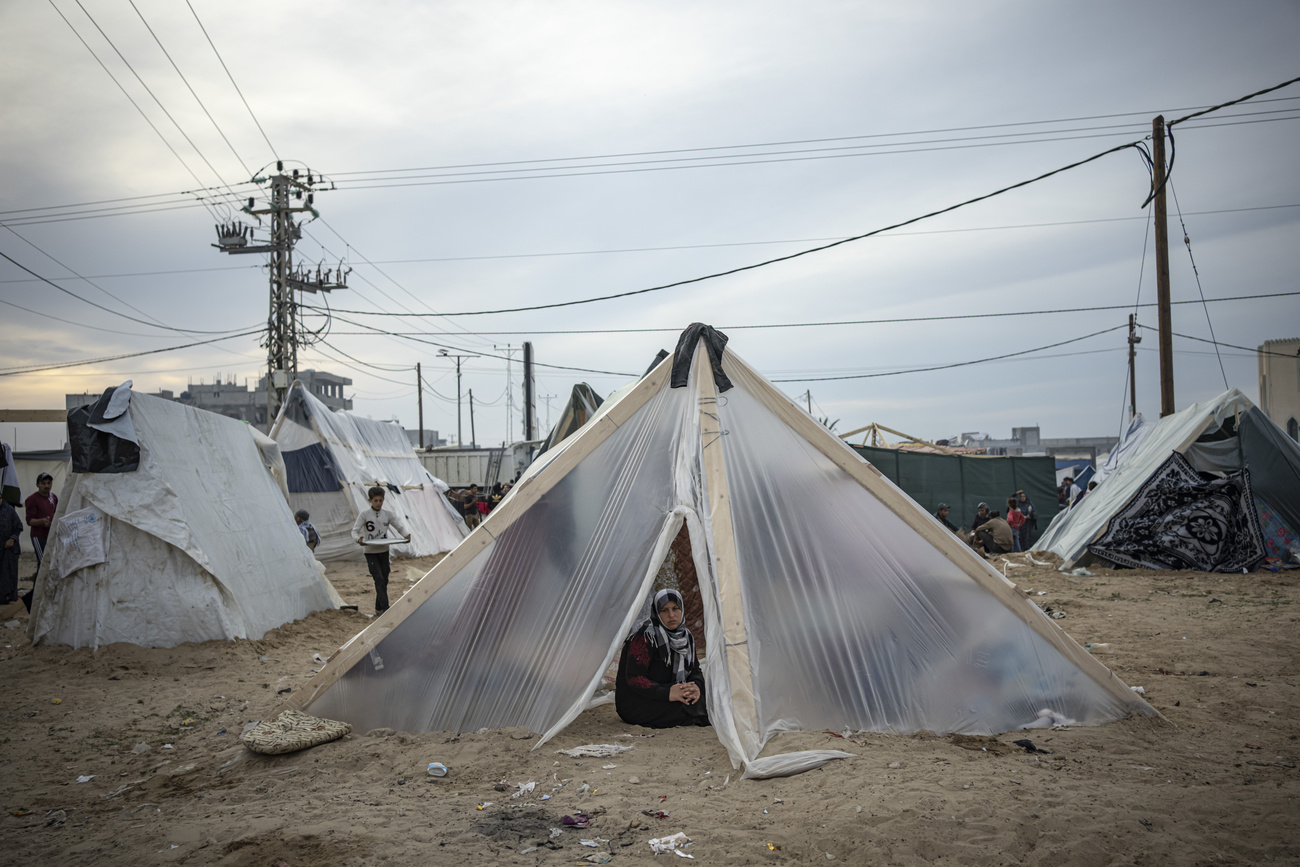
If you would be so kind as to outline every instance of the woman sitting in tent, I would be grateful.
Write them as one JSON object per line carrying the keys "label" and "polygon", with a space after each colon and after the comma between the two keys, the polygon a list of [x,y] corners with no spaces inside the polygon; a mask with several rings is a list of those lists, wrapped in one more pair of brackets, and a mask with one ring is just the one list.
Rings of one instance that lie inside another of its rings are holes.
{"label": "woman sitting in tent", "polygon": [[615,692],[617,713],[625,722],[653,728],[664,728],[682,725],[710,725],[706,708],[704,679],[696,656],[693,636],[684,624],[683,599],[677,590],[663,589],[654,596],[649,619],[640,624],[623,645],[619,663]]}

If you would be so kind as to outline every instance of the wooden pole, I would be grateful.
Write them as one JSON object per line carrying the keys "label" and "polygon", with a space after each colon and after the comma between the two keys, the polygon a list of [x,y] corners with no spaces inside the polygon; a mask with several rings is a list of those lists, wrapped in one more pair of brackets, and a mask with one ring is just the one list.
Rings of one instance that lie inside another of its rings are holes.
{"label": "wooden pole", "polygon": [[1129,367],[1130,399],[1130,422],[1137,414],[1136,405],[1135,353],[1137,343],[1141,342],[1141,337],[1136,334],[1136,327],[1135,314],[1129,314],[1129,335],[1128,339],[1129,349],[1128,363]]}
{"label": "wooden pole", "polygon": [[1155,193],[1154,200],[1155,250],[1158,302],[1159,349],[1161,392],[1161,418],[1175,412],[1174,381],[1172,350],[1172,333],[1167,225],[1167,212],[1165,192],[1166,171],[1164,142],[1165,136],[1164,119],[1162,115],[1153,119],[1153,154]]}
{"label": "wooden pole", "polygon": [[468,389],[468,396],[471,427],[471,448],[476,448],[476,438],[474,416],[474,403],[473,399],[472,388]]}

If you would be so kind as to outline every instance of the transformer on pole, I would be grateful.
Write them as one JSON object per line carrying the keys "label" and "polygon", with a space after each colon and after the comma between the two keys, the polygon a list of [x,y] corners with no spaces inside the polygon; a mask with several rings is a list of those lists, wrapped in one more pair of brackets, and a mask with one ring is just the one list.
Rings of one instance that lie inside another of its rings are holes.
{"label": "transformer on pole", "polygon": [[[337,270],[316,267],[314,275],[307,269],[294,270],[293,259],[294,244],[301,239],[301,228],[294,218],[294,214],[309,213],[316,219],[320,214],[314,207],[314,192],[321,189],[333,189],[333,185],[310,170],[285,172],[283,161],[277,161],[275,175],[254,178],[254,183],[269,183],[268,200],[259,206],[255,197],[250,197],[241,211],[258,219],[257,228],[235,220],[217,226],[218,243],[211,245],[223,252],[233,254],[269,253],[269,309],[265,345],[267,349],[267,399],[265,425],[269,431],[298,372],[297,354],[302,337],[299,306],[293,292],[325,292],[346,287],[346,277],[351,269],[340,263]],[[254,237],[263,216],[270,217],[270,236],[265,243],[257,243]]]}

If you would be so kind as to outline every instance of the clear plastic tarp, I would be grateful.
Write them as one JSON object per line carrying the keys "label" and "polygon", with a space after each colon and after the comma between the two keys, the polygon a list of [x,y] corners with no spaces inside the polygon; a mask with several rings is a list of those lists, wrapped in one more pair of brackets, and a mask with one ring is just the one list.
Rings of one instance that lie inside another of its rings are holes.
{"label": "clear plastic tarp", "polygon": [[[271,629],[319,610],[338,606],[337,599],[294,524],[292,514],[264,453],[244,423],[149,395],[131,395],[129,416],[142,450],[139,468],[123,473],[70,473],[62,490],[51,540],[43,561],[34,596],[28,634],[34,644],[57,643],[93,647],[120,641],[154,648],[214,639],[259,638]],[[69,513],[84,511],[103,516],[103,561],[82,567],[76,536],[61,531],[60,519]]]}
{"label": "clear plastic tarp", "polygon": [[742,587],[760,735],[763,740],[780,731],[841,730],[962,732],[985,734],[1042,725],[1045,716],[1094,723],[1122,716],[1128,710],[1096,681],[1024,624],[1024,615],[1048,619],[1026,599],[1018,616],[871,493],[765,407],[752,393],[757,385],[744,366],[727,369],[735,385],[719,402],[731,508]]}
{"label": "clear plastic tarp", "polygon": [[303,700],[314,714],[346,720],[363,730],[383,726],[419,731],[525,726],[547,739],[583,710],[628,633],[671,543],[685,523],[701,588],[708,653],[704,663],[710,719],[736,765],[750,777],[795,773],[848,754],[831,751],[760,755],[777,732],[818,729],[986,733],[1065,722],[1095,723],[1150,709],[1009,584],[881,476],[862,482],[827,454],[871,474],[875,471],[728,351],[723,364],[736,386],[714,399],[711,376],[693,371],[687,388],[668,388],[669,359],[543,459],[467,541],[388,612],[337,652]]}
{"label": "clear plastic tarp", "polygon": [[[673,468],[678,430],[689,401],[685,390],[665,390],[600,445],[387,636],[311,707],[314,715],[346,720],[359,730],[385,726],[409,731],[474,730],[480,727],[524,726],[543,733],[577,704],[585,704],[616,643],[621,642],[631,615],[643,600],[651,556],[673,504]],[[492,516],[479,533],[491,531]]]}
{"label": "clear plastic tarp", "polygon": [[463,519],[443,494],[449,487],[429,473],[419,461],[403,429],[398,423],[373,421],[345,411],[333,411],[295,381],[273,429],[273,437],[279,445],[286,469],[290,504],[294,510],[306,510],[322,539],[314,553],[320,560],[361,559],[363,551],[350,534],[360,509],[369,508],[367,490],[375,485],[386,488],[385,507],[401,517],[412,536],[410,544],[391,546],[394,556],[428,556],[453,549],[468,534]]}

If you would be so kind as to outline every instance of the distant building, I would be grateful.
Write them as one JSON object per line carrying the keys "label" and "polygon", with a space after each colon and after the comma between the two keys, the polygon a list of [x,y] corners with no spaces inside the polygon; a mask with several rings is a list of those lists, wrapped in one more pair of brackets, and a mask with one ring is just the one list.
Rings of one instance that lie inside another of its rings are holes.
{"label": "distant building", "polygon": [[1300,338],[1267,340],[1258,349],[1260,409],[1293,439],[1300,442]]}
{"label": "distant building", "polygon": [[1039,426],[1012,428],[1010,439],[996,439],[985,433],[963,433],[949,438],[948,443],[955,446],[982,448],[987,455],[1018,456],[1054,456],[1060,458],[1089,458],[1095,465],[1099,456],[1106,456],[1119,442],[1119,437],[1041,438]]}
{"label": "distant building", "polygon": [[[218,376],[211,384],[191,383],[178,396],[172,390],[161,390],[151,395],[254,424],[265,431],[267,426],[266,411],[266,377],[262,376],[255,390],[250,390],[247,383],[237,385],[231,377],[223,383]],[[332,409],[352,410],[353,400],[343,397],[343,388],[352,384],[352,379],[310,369],[298,371],[298,378],[310,392]],[[102,393],[65,394],[65,403],[68,410],[95,402]]]}

